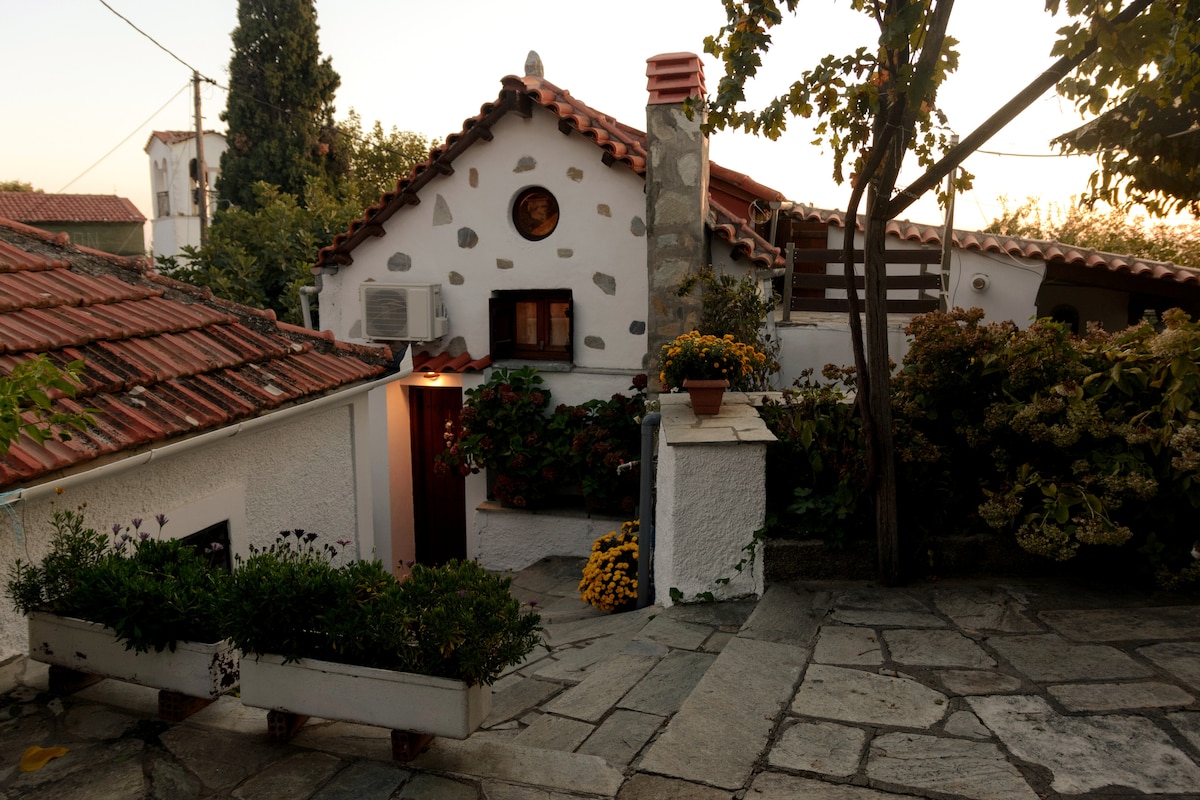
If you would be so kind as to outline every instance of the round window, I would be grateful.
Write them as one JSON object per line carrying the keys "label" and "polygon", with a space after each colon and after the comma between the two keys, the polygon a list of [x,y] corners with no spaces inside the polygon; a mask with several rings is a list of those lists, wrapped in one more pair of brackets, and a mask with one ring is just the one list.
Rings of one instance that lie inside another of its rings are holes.
{"label": "round window", "polygon": [[515,200],[512,211],[514,224],[521,236],[532,241],[540,240],[549,236],[555,229],[559,220],[559,207],[556,199],[550,191],[540,187],[532,187],[521,192]]}

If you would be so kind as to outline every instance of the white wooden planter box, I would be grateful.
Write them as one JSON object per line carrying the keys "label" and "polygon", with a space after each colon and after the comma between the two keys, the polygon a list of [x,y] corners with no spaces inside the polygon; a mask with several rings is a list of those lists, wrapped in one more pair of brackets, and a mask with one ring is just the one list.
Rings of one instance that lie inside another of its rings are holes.
{"label": "white wooden planter box", "polygon": [[176,650],[138,652],[127,648],[124,642],[118,642],[112,630],[98,623],[33,611],[28,617],[29,655],[32,660],[85,673],[107,677],[198,698],[215,698],[238,685],[239,665],[238,652],[226,641],[214,643],[178,642]]}
{"label": "white wooden planter box", "polygon": [[266,654],[258,656],[243,656],[241,663],[241,702],[245,705],[280,712],[384,727],[399,731],[412,731],[463,740],[479,727],[491,709],[491,687],[482,685],[468,686],[462,681],[389,670],[308,659],[283,663],[283,656]]}

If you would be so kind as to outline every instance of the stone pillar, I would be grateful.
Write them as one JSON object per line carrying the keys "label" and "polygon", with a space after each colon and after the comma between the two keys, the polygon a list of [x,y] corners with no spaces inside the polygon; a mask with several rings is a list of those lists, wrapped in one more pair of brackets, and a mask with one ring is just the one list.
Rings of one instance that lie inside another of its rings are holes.
{"label": "stone pillar", "polygon": [[700,127],[707,117],[701,105],[689,120],[682,105],[689,97],[702,97],[705,93],[703,69],[699,56],[689,53],[670,53],[648,58],[647,152],[646,181],[647,260],[649,293],[647,339],[651,393],[661,392],[657,359],[663,344],[698,326],[700,307],[698,292],[683,299],[676,295],[677,288],[690,271],[709,263],[705,225],[708,215],[709,179],[708,140]]}
{"label": "stone pillar", "polygon": [[662,394],[661,423],[658,446],[657,491],[653,561],[655,602],[664,606],[696,601],[698,595],[710,592],[715,600],[762,595],[764,588],[763,545],[759,541],[751,553],[747,548],[765,522],[766,495],[765,488],[766,449],[775,438],[742,392],[728,392],[720,416],[695,417],[684,394]]}

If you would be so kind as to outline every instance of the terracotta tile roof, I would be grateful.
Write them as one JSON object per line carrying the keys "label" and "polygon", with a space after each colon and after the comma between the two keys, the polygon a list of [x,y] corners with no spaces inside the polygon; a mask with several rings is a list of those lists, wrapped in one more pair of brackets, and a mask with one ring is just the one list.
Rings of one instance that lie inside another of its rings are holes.
{"label": "terracotta tile roof", "polygon": [[389,350],[337,342],[329,335],[275,322],[273,314],[213,298],[208,290],[190,286],[148,272],[144,259],[128,259],[66,244],[62,237],[0,217],[0,374],[7,375],[18,362],[45,352],[58,367],[79,358],[85,361],[80,390],[73,400],[58,393],[55,406],[72,412],[84,407],[99,409],[94,426],[65,442],[47,442],[44,447],[22,436],[0,460],[0,489],[35,482],[163,442],[207,431],[327,394],[333,390],[383,375],[392,361]]}
{"label": "terracotta tile roof", "polygon": [[413,358],[413,372],[439,372],[454,373],[479,372],[492,365],[490,354],[475,359],[468,353],[462,353],[456,356],[452,355],[448,352],[444,351],[439,353],[416,353]]}
{"label": "terracotta tile roof", "polygon": [[[1051,264],[1060,264],[1177,283],[1200,286],[1200,271],[1166,262],[1159,262],[1128,255],[1115,254],[1053,241],[1028,239],[981,232],[953,230],[953,246],[964,250],[1038,260]],[[942,243],[942,228],[894,219],[887,224],[887,234],[899,239],[939,247]],[[796,204],[788,213],[802,220],[820,221],[841,227],[845,225],[844,213]],[[862,217],[856,220],[856,228],[862,230]]]}
{"label": "terracotta tile roof", "polygon": [[131,222],[142,223],[147,220],[128,199],[112,195],[92,195],[52,194],[36,192],[0,192],[0,218],[23,222],[27,224],[77,222]]}
{"label": "terracotta tile roof", "polygon": [[[563,131],[575,130],[603,150],[602,160],[607,165],[622,164],[643,177],[646,166],[646,134],[592,108],[543,78],[508,76],[502,79],[502,88],[497,100],[483,105],[479,114],[464,121],[462,131],[448,135],[445,142],[432,150],[427,160],[415,166],[409,175],[399,180],[395,189],[385,194],[329,246],[321,250],[316,267],[352,264],[351,251],[366,238],[380,234],[380,224],[406,205],[415,203],[422,187],[451,164],[457,156],[478,139],[491,139],[491,127],[505,114],[512,112],[529,115],[532,103],[554,112]],[[779,251],[757,236],[744,218],[730,211],[732,198],[784,199],[782,194],[751,180],[745,175],[710,164],[710,194],[713,199],[714,233],[735,245],[736,253],[763,267],[783,265]]]}
{"label": "terracotta tile roof", "polygon": [[[157,140],[169,145],[192,140],[195,138],[195,130],[189,131],[153,131],[148,139],[144,149],[148,149],[152,141]],[[219,133],[218,131],[210,130],[205,130],[205,134],[210,134]]]}
{"label": "terracotta tile roof", "polygon": [[[406,177],[398,181],[396,189],[385,194],[329,246],[320,251],[316,268],[352,264],[351,252],[364,238],[381,234],[380,224],[406,205],[416,203],[420,189],[449,166],[458,155],[478,139],[491,139],[490,127],[509,111],[527,115],[534,103],[553,112],[560,119],[560,128],[583,134],[604,151],[603,162],[610,165],[620,163],[644,177],[646,162],[646,134],[590,107],[543,78],[507,76],[503,80],[498,100],[483,105],[479,114],[464,121],[462,132],[452,134]],[[740,173],[710,162],[710,227],[717,236],[732,244],[736,256],[744,257],[759,267],[783,267],[782,252],[757,233],[748,217],[752,205],[785,200],[783,194]],[[960,248],[1043,260],[1190,284],[1199,280],[1195,271],[1169,264],[1073,247],[1069,245],[960,231],[954,231],[954,244]],[[941,228],[905,221],[890,221],[886,233],[903,240],[941,246]],[[798,217],[844,226],[842,213],[794,204],[790,213]]]}

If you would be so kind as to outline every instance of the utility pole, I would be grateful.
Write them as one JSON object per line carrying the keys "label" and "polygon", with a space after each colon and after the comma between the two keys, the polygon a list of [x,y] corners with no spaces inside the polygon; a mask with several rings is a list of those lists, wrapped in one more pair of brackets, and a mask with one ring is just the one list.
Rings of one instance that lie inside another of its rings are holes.
{"label": "utility pole", "polygon": [[193,71],[196,154],[197,203],[199,219],[200,247],[205,247],[207,243],[207,191],[206,168],[204,157],[203,140],[204,135],[201,110],[200,84],[201,78],[197,70]]}

